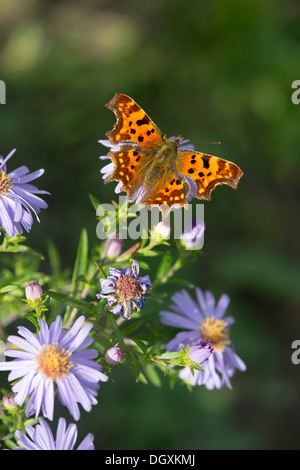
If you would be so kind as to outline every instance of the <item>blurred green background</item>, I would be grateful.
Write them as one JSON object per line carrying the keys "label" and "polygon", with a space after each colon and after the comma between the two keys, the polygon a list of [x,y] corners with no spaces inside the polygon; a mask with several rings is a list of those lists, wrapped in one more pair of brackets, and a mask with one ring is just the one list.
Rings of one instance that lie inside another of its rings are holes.
{"label": "blurred green background", "polygon": [[[25,163],[32,171],[42,167],[47,173],[37,182],[38,188],[50,190],[49,209],[41,213],[41,224],[35,223],[28,239],[31,246],[46,253],[45,240],[50,238],[58,245],[65,266],[71,268],[81,228],[87,227],[91,243],[97,242],[95,214],[88,197],[89,192],[105,203],[114,198],[114,184],[104,186],[100,174],[101,163],[98,157],[106,152],[97,142],[114,124],[114,115],[103,106],[119,91],[132,96],[167,135],[181,134],[195,143],[196,149],[232,160],[245,172],[237,191],[223,186],[214,190],[212,202],[205,202],[206,233],[203,257],[191,268],[182,273],[203,289],[209,289],[217,296],[226,291],[232,299],[228,312],[237,319],[230,333],[237,352],[247,365],[247,373],[237,372],[232,381],[233,390],[208,391],[200,386],[191,393],[179,385],[171,392],[167,379],[161,389],[135,383],[133,376],[120,369],[113,374],[113,380],[101,387],[98,406],[92,413],[84,414],[79,426],[80,436],[94,432],[96,449],[299,449],[300,413],[300,367],[291,363],[291,343],[300,337],[299,210],[299,184],[300,162],[299,139],[300,107],[291,102],[292,82],[300,78],[299,62],[300,52],[300,5],[298,1],[225,0],[195,1],[171,0],[74,0],[70,1],[0,0],[0,79],[6,82],[8,104],[0,106],[0,151],[3,156],[16,146],[18,151],[8,165],[9,171]],[[200,144],[208,141],[220,141],[221,145]]]}

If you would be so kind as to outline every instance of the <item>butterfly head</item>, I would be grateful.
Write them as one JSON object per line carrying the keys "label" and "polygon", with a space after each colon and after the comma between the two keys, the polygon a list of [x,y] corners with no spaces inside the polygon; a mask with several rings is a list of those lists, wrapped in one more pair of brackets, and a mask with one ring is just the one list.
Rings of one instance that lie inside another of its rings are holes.
{"label": "butterfly head", "polygon": [[176,149],[180,146],[182,141],[184,140],[183,137],[179,136],[177,137],[171,137],[168,141],[168,143],[172,143]]}

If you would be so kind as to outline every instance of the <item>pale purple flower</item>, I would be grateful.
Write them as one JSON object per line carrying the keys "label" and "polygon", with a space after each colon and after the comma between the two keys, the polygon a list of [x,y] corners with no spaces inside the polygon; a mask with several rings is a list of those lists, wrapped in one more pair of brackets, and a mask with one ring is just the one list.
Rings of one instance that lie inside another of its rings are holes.
{"label": "pale purple flower", "polygon": [[[14,450],[73,450],[77,439],[78,432],[76,424],[70,424],[66,429],[66,422],[64,418],[59,418],[55,439],[48,423],[44,419],[40,419],[38,424],[34,426],[26,426],[25,428],[27,435],[18,429],[15,433],[18,445]],[[94,438],[93,434],[89,433],[77,448],[76,450],[94,450],[94,446],[93,442]]]}
{"label": "pale purple flower", "polygon": [[194,220],[188,222],[182,235],[181,236],[181,240],[183,244],[187,250],[197,250],[203,248],[204,239],[205,223],[201,220]]}
{"label": "pale purple flower", "polygon": [[17,234],[23,234],[23,227],[28,233],[33,223],[32,211],[39,222],[37,214],[40,212],[40,209],[46,209],[48,206],[46,202],[40,198],[37,194],[49,194],[48,192],[38,189],[33,185],[28,183],[38,178],[44,173],[43,169],[38,170],[29,174],[29,170],[26,166],[22,166],[7,174],[6,162],[14,155],[16,148],[4,159],[0,156],[0,225],[10,238]]}
{"label": "pale purple flower", "polygon": [[94,340],[88,336],[93,325],[89,323],[84,324],[85,316],[80,316],[68,331],[62,329],[62,319],[59,315],[49,327],[44,320],[40,320],[40,329],[37,336],[23,326],[18,328],[19,336],[9,336],[8,341],[15,345],[19,349],[8,349],[4,355],[16,358],[12,361],[0,363],[0,371],[12,370],[8,377],[9,382],[19,380],[13,385],[12,390],[16,395],[15,402],[21,406],[29,396],[26,411],[27,418],[33,414],[37,418],[41,409],[44,417],[53,420],[55,392],[56,383],[59,401],[66,406],[76,421],[80,418],[79,403],[87,411],[91,411],[92,406],[97,403],[97,392],[99,388],[98,381],[107,381],[108,377],[101,372],[101,366],[93,360],[99,355],[95,349],[86,349]]}
{"label": "pale purple flower", "polygon": [[236,370],[245,371],[246,367],[244,363],[236,353],[229,337],[229,328],[234,322],[234,318],[224,316],[230,300],[226,294],[222,295],[216,306],[214,297],[210,291],[203,293],[200,288],[196,288],[197,303],[192,299],[185,289],[173,295],[172,299],[174,303],[170,306],[170,310],[160,312],[160,318],[162,323],[166,325],[185,330],[178,333],[166,346],[167,351],[180,351],[180,344],[186,349],[187,345],[197,344],[197,340],[210,341],[210,345],[214,351],[203,365],[203,371],[195,370],[193,376],[188,366],[183,368],[179,374],[179,377],[189,381],[191,385],[205,385],[207,389],[220,388],[225,385],[229,388],[231,388],[230,378],[233,376]]}
{"label": "pale purple flower", "polygon": [[120,268],[118,269],[110,267],[109,270],[110,275],[106,278],[100,280],[102,291],[97,295],[98,299],[106,298],[110,307],[113,307],[112,312],[121,316],[126,319],[130,319],[132,314],[132,307],[139,311],[143,308],[144,302],[147,298],[145,294],[151,290],[151,281],[148,275],[141,277],[138,276],[139,272],[139,265],[137,261],[132,260],[132,268]]}
{"label": "pale purple flower", "polygon": [[[103,175],[104,181],[114,170],[114,164],[111,160],[110,155],[107,155],[98,157],[102,160],[109,160],[109,163],[103,167],[100,171]],[[110,152],[114,152],[121,149],[122,143],[116,145],[109,143],[111,142],[107,139],[97,141],[100,143],[100,144],[108,148]],[[142,185],[134,196],[133,199],[129,199],[129,202],[134,202],[139,204],[146,191],[144,189]],[[188,139],[183,139],[180,144],[178,148],[180,150],[194,150],[194,145],[190,144]],[[194,198],[196,193],[196,188],[195,184],[192,179],[187,176],[186,177],[191,187],[191,191],[188,197],[188,201]],[[122,191],[122,182],[118,182],[114,192],[118,194]],[[172,136],[169,140],[174,140],[176,136]],[[133,146],[136,144],[132,144]]]}

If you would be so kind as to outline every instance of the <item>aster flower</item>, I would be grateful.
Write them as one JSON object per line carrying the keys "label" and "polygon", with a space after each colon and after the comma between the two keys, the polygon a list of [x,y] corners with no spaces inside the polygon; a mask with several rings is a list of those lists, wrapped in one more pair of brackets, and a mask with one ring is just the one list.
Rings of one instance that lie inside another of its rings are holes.
{"label": "aster flower", "polygon": [[[70,424],[66,429],[66,422],[64,418],[60,418],[59,420],[55,439],[48,423],[44,420],[40,419],[38,424],[35,427],[31,426],[26,426],[25,429],[28,436],[20,430],[16,431],[15,434],[18,440],[17,442],[19,446],[13,450],[74,450],[74,446],[78,435],[76,424]],[[77,450],[94,450],[93,438],[94,439],[93,434],[88,434],[77,448]]]}
{"label": "aster flower", "polygon": [[44,173],[43,168],[32,173],[29,173],[29,169],[25,166],[20,167],[8,174],[7,171],[6,162],[14,155],[16,148],[4,159],[0,156],[0,225],[11,239],[14,235],[23,233],[23,226],[28,233],[33,223],[32,211],[39,222],[37,214],[39,213],[41,208],[46,209],[48,206],[46,202],[36,195],[38,194],[49,194],[48,192],[39,190],[34,186],[28,183],[39,177]]}
{"label": "aster flower", "polygon": [[[100,171],[103,175],[104,180],[113,172],[114,168],[114,164],[108,154],[104,156],[100,156],[100,160],[109,160],[109,163],[103,167]],[[97,141],[102,145],[108,148],[110,152],[119,151],[123,143],[117,145],[111,144],[108,139],[107,139]],[[194,145],[190,144],[188,139],[183,139],[180,144],[178,148],[180,150],[194,150]],[[145,193],[145,191],[142,186],[137,192],[133,199],[129,200],[129,202],[134,202],[138,204],[142,198]],[[196,188],[195,184],[192,179],[186,176],[191,188],[191,192],[188,197],[188,201],[194,198],[196,193]],[[115,189],[115,193],[119,194],[122,190],[122,182],[118,182],[118,183]],[[174,140],[176,136],[172,136],[169,140]]]}
{"label": "aster flower", "polygon": [[189,222],[185,230],[181,236],[181,240],[183,244],[187,250],[197,250],[203,248],[204,239],[205,223],[201,220],[194,220]]}
{"label": "aster flower", "polygon": [[207,292],[203,293],[200,288],[196,288],[196,294],[198,302],[195,302],[185,290],[176,293],[172,298],[174,304],[170,306],[170,311],[163,311],[159,313],[162,324],[186,330],[178,333],[166,346],[167,351],[180,351],[180,344],[186,349],[188,345],[191,345],[199,340],[206,341],[210,341],[213,352],[203,366],[204,373],[195,369],[193,376],[188,366],[183,368],[179,375],[180,378],[189,381],[191,385],[205,385],[207,389],[220,388],[224,385],[232,389],[230,379],[237,369],[243,371],[247,370],[245,364],[235,352],[229,337],[229,328],[234,322],[233,317],[224,317],[226,311],[230,300],[226,294],[222,295],[217,305],[215,305],[215,300],[211,292]]}
{"label": "aster flower", "polygon": [[132,311],[133,306],[138,312],[143,308],[144,302],[147,298],[145,294],[151,289],[151,282],[148,275],[141,277],[138,276],[139,272],[139,265],[137,261],[132,260],[132,268],[118,269],[109,267],[109,271],[110,275],[106,278],[100,280],[102,291],[97,295],[98,299],[106,298],[110,307],[113,307],[112,312],[121,316],[126,319],[131,319]]}
{"label": "aster flower", "polygon": [[9,336],[8,340],[19,349],[10,349],[5,352],[6,356],[17,358],[12,361],[0,363],[0,371],[11,370],[8,380],[13,381],[20,379],[13,385],[12,390],[15,394],[15,402],[21,406],[29,396],[26,412],[27,418],[33,414],[37,418],[41,409],[45,418],[52,420],[54,408],[54,385],[56,384],[60,402],[66,406],[76,421],[80,418],[79,403],[86,411],[90,411],[93,405],[97,403],[96,399],[99,381],[107,381],[108,377],[100,371],[102,366],[90,360],[99,356],[96,350],[86,349],[94,340],[88,336],[92,326],[91,322],[84,324],[85,320],[84,316],[79,317],[68,331],[62,329],[62,319],[59,315],[49,327],[44,320],[39,320],[40,332],[36,335],[23,326],[18,328],[19,336]]}

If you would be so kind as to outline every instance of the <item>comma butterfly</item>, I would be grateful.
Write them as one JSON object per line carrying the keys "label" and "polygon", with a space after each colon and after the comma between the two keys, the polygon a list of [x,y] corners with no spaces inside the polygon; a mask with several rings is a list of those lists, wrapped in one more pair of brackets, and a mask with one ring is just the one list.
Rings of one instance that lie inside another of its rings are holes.
{"label": "comma butterfly", "polygon": [[191,182],[194,183],[196,191],[195,196],[199,199],[211,200],[211,191],[219,184],[226,184],[235,189],[243,173],[239,167],[233,163],[220,158],[192,150],[178,150],[183,139],[180,136],[172,139],[167,139],[140,106],[133,99],[126,95],[117,93],[114,97],[106,106],[116,114],[117,121],[113,130],[106,133],[112,145],[120,144],[119,150],[109,152],[108,155],[114,164],[114,170],[105,180],[105,184],[115,180],[122,183],[122,190],[127,192],[127,196],[132,201],[143,188],[143,194],[139,202],[146,205],[149,210],[153,204],[163,210],[186,204],[191,191]]}

